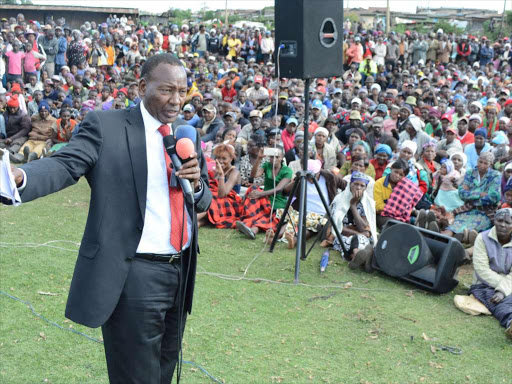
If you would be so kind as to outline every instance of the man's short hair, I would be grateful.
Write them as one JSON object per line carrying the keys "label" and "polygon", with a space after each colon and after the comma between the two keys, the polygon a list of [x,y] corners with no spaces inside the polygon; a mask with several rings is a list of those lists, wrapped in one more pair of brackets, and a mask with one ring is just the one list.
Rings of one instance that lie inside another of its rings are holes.
{"label": "man's short hair", "polygon": [[148,79],[151,75],[152,71],[160,64],[168,64],[172,66],[179,66],[183,68],[183,64],[175,55],[167,53],[158,54],[150,57],[143,65],[141,71],[141,78]]}

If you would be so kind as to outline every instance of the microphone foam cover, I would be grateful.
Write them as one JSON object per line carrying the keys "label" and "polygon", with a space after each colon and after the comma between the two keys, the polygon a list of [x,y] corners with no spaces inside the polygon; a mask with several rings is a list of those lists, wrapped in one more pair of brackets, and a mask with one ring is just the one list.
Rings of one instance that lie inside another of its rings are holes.
{"label": "microphone foam cover", "polygon": [[185,137],[178,140],[176,144],[176,152],[180,158],[184,160],[189,159],[192,154],[193,154],[195,150],[195,146],[193,142],[193,141],[188,138]]}
{"label": "microphone foam cover", "polygon": [[196,140],[197,133],[196,129],[193,126],[189,125],[181,125],[176,129],[176,133],[175,136],[177,140],[179,140],[183,138],[187,138],[191,140],[194,144]]}

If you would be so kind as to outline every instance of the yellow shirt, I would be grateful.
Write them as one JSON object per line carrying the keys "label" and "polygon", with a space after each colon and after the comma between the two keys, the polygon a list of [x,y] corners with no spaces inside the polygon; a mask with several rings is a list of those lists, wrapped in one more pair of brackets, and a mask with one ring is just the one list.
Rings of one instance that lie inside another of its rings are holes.
{"label": "yellow shirt", "polygon": [[375,182],[374,188],[374,192],[375,208],[377,213],[378,213],[384,210],[387,200],[390,196],[392,192],[392,188],[389,182],[389,177],[383,177]]}
{"label": "yellow shirt", "polygon": [[107,55],[107,65],[109,66],[113,66],[114,64],[115,55],[114,48],[111,46],[104,48]]}
{"label": "yellow shirt", "polygon": [[227,42],[229,49],[229,53],[227,54],[231,55],[232,58],[236,57],[238,53],[237,52],[236,47],[241,46],[241,40],[239,39],[233,39],[229,38],[227,41]]}

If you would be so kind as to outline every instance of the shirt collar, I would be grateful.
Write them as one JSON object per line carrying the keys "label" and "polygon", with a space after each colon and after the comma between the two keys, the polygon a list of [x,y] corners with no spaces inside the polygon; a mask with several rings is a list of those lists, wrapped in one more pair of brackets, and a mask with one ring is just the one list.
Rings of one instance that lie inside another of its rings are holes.
{"label": "shirt collar", "polygon": [[[496,227],[494,225],[489,233],[489,238],[493,239],[495,241],[499,244],[501,245],[498,240],[496,231]],[[509,241],[509,242],[501,246],[504,248],[507,247],[512,247],[512,241]]]}
{"label": "shirt collar", "polygon": [[[162,123],[153,117],[147,110],[144,105],[144,102],[141,100],[140,104],[141,112],[146,132],[154,132],[158,130],[163,123]],[[171,133],[172,133],[172,127],[173,126],[169,125]]]}
{"label": "shirt collar", "polygon": [[388,187],[390,182],[389,180],[390,176],[389,173],[385,178],[384,183],[383,183],[385,187]]}

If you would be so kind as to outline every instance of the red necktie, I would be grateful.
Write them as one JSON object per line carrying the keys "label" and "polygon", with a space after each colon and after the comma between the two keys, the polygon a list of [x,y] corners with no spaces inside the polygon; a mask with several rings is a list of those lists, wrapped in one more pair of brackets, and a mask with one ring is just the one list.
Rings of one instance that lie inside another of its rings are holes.
{"label": "red necktie", "polygon": [[[169,187],[169,197],[171,216],[171,227],[170,240],[171,244],[178,252],[181,251],[183,245],[187,244],[188,236],[186,225],[184,227],[184,197],[180,187],[171,187],[170,183],[172,171],[172,164],[169,156],[164,146],[164,153],[166,164],[167,176]],[[168,125],[162,125],[158,130],[163,137],[170,135],[170,129]],[[183,232],[183,238],[181,237]]]}

